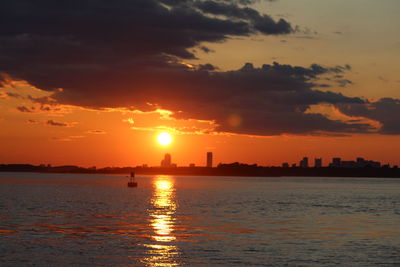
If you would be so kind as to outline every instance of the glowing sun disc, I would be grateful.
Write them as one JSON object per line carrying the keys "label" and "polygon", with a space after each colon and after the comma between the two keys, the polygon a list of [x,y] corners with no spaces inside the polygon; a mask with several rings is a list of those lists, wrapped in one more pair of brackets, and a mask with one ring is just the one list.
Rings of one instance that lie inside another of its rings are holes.
{"label": "glowing sun disc", "polygon": [[172,140],[172,138],[170,134],[166,132],[163,132],[159,134],[158,139],[158,143],[163,146],[166,146],[170,144]]}

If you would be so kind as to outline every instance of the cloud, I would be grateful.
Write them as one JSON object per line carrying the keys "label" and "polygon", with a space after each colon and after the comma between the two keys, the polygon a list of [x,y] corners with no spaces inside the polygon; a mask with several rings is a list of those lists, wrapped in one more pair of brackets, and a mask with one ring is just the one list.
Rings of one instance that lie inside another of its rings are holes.
{"label": "cloud", "polygon": [[129,123],[130,124],[135,124],[135,120],[134,122],[133,118],[126,118],[128,119],[124,119],[121,121]]}
{"label": "cloud", "polygon": [[87,132],[87,133],[92,134],[100,135],[108,133],[106,131],[102,130],[90,130],[88,131]]}
{"label": "cloud", "polygon": [[57,105],[46,105],[40,104],[34,106],[28,107],[24,105],[20,106],[19,105],[16,109],[20,111],[20,112],[31,113],[64,113],[68,111],[64,110],[61,106]]}
{"label": "cloud", "polygon": [[392,98],[382,98],[376,101],[367,101],[364,103],[345,103],[337,104],[338,109],[345,114],[350,116],[354,116],[363,117],[378,121],[382,125],[379,132],[383,134],[400,134],[400,117],[397,115],[400,114],[400,100]]}
{"label": "cloud", "polygon": [[[367,124],[359,123],[347,123],[329,119],[320,114],[312,114],[306,113],[310,106],[323,103],[364,103],[363,99],[347,97],[338,93],[321,91],[313,89],[314,85],[312,81],[320,75],[334,75],[345,72],[350,67],[346,66],[326,67],[315,64],[307,68],[276,63],[258,68],[249,63],[238,70],[224,72],[208,71],[203,68],[196,69],[182,68],[166,68],[162,70],[151,69],[152,74],[158,79],[149,78],[149,74],[143,71],[142,80],[137,80],[137,85],[141,90],[130,89],[115,95],[111,92],[98,90],[96,95],[98,108],[104,103],[111,105],[132,105],[138,107],[144,103],[154,103],[163,108],[174,111],[173,117],[181,119],[188,119],[193,118],[212,121],[219,125],[215,130],[246,134],[263,135],[273,135],[285,133],[302,134],[324,131],[337,132],[369,132],[371,127]],[[60,92],[54,96],[64,101],[88,105],[93,104],[93,99],[82,97],[81,92],[74,92],[75,94]],[[240,123],[232,123],[231,116],[240,117]]]}
{"label": "cloud", "polygon": [[[173,111],[171,117],[212,121],[217,125],[215,131],[258,135],[297,134],[311,134],[320,132],[343,133],[369,133],[373,127],[369,124],[355,121],[349,122],[333,119],[321,114],[308,112],[311,106],[322,104],[332,104],[348,115],[361,113],[365,116],[383,122],[382,132],[397,132],[397,126],[385,116],[395,116],[388,111],[397,109],[397,100],[370,103],[363,99],[329,91],[316,90],[320,76],[333,76],[332,80],[344,86],[352,83],[343,76],[352,69],[349,65],[328,67],[317,64],[306,67],[273,63],[255,67],[249,62],[238,70],[221,71],[215,66],[208,64],[190,66],[183,61],[196,58],[195,49],[210,52],[203,43],[222,42],[230,38],[250,36],[254,34],[285,35],[296,31],[286,19],[275,20],[267,14],[263,14],[249,6],[255,1],[243,0],[232,1],[224,0],[139,0],[131,1],[119,0],[111,1],[105,0],[89,1],[67,0],[52,1],[4,0],[0,11],[2,26],[0,30],[0,72],[9,74],[2,79],[23,80],[40,89],[54,92],[51,97],[28,97],[37,107],[18,106],[20,112],[47,112],[57,109],[57,103],[94,108],[132,108],[144,111],[160,109]],[[65,127],[71,124],[47,120],[47,125]],[[374,113],[364,107],[375,107]]]}
{"label": "cloud", "polygon": [[29,119],[25,121],[27,122],[25,123],[30,124],[38,124],[38,121],[37,120]]}
{"label": "cloud", "polygon": [[225,16],[231,18],[235,18],[249,21],[252,28],[251,30],[255,32],[256,31],[266,34],[287,34],[293,32],[291,25],[284,19],[280,19],[277,21],[273,20],[270,16],[261,14],[257,11],[251,8],[247,7],[240,7],[236,4],[217,1],[205,0],[207,1],[194,1],[194,5],[200,10],[205,13],[216,15],[220,15]]}
{"label": "cloud", "polygon": [[54,99],[48,96],[40,97],[33,97],[30,95],[28,95],[27,98],[29,100],[33,102],[33,103],[37,103],[43,105],[58,105],[57,101]]}
{"label": "cloud", "polygon": [[61,122],[57,122],[53,120],[49,120],[45,123],[48,125],[52,126],[65,127],[70,127],[70,124]]}
{"label": "cloud", "polygon": [[347,85],[351,85],[354,83],[350,80],[346,79],[339,79],[335,81],[339,84],[340,87],[346,87]]}
{"label": "cloud", "polygon": [[213,50],[205,46],[200,46],[199,49],[204,52],[206,53],[210,53],[215,52]]}
{"label": "cloud", "polygon": [[52,137],[51,139],[55,141],[69,142],[70,141],[76,141],[80,139],[86,137],[84,136],[69,136],[65,137]]}
{"label": "cloud", "polygon": [[5,94],[9,97],[16,98],[19,99],[24,97],[17,93],[7,92]]}
{"label": "cloud", "polygon": [[34,112],[35,108],[34,110],[34,107],[18,106],[19,107],[15,108],[21,112],[30,113]]}
{"label": "cloud", "polygon": [[7,99],[8,97],[8,95],[4,92],[0,92],[0,99]]}
{"label": "cloud", "polygon": [[[146,65],[165,65],[176,57],[187,59],[196,58],[191,49],[205,42],[221,42],[232,36],[248,36],[255,33],[272,34],[270,35],[291,33],[291,25],[285,20],[274,21],[271,17],[248,7],[244,8],[234,1],[205,1],[222,7],[230,7],[216,13],[213,9],[209,10],[198,8],[204,1],[192,0],[183,1],[139,0],[132,1],[118,0],[111,2],[107,0],[89,1],[67,0],[52,1],[4,0],[0,14],[3,19],[2,28],[0,32],[0,71],[7,73],[15,79],[26,80],[41,89],[50,90],[62,87],[67,90],[71,87],[75,87],[76,83],[87,84],[113,72],[117,76],[130,76],[138,66],[142,68]],[[30,67],[26,66],[25,62],[31,62]],[[237,14],[248,14],[242,16]]]}
{"label": "cloud", "polygon": [[0,92],[0,99],[7,99],[11,97],[12,98],[22,99],[24,97],[22,96],[21,95],[17,93],[7,92]]}

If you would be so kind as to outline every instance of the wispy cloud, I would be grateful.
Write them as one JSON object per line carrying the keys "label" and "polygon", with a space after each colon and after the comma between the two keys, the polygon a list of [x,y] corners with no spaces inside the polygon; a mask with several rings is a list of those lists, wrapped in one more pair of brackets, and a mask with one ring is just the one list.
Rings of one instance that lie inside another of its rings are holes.
{"label": "wispy cloud", "polygon": [[39,122],[39,121],[31,119],[26,120],[26,123],[31,124],[38,124]]}
{"label": "wispy cloud", "polygon": [[33,113],[35,109],[34,108],[34,107],[21,106],[17,106],[19,107],[15,108],[21,112],[29,113]]}
{"label": "wispy cloud", "polygon": [[71,141],[75,141],[85,137],[86,136],[69,136],[65,137],[55,137],[51,138],[52,140],[57,141],[67,142]]}
{"label": "wispy cloud", "polygon": [[90,130],[85,133],[100,135],[106,134],[107,132],[103,130]]}
{"label": "wispy cloud", "polygon": [[53,120],[49,120],[45,123],[50,126],[65,127],[73,127],[74,124],[76,124],[76,123],[72,123],[58,122]]}

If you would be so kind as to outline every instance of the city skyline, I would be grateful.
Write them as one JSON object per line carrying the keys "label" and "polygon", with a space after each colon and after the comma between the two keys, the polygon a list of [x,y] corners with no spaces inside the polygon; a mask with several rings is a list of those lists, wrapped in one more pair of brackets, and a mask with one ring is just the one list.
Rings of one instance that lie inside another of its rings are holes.
{"label": "city skyline", "polygon": [[[297,168],[295,167],[304,168],[320,168],[324,167],[343,168],[361,168],[372,167],[376,168],[387,167],[391,167],[389,163],[385,164],[378,161],[371,160],[360,157],[355,158],[355,160],[344,160],[340,157],[335,157],[331,158],[331,162],[324,164],[324,159],[314,157],[314,164],[312,165],[310,164],[309,157],[303,157],[298,164],[296,163],[283,162],[281,165],[282,168]],[[178,163],[172,163],[172,156],[170,153],[166,153],[161,161],[160,168],[166,168],[187,167]],[[206,152],[205,160],[205,164],[201,165],[197,165],[193,163],[189,163],[188,167],[206,167],[209,168],[213,167],[213,157],[215,155],[211,152]],[[139,167],[147,168],[149,165],[145,163]],[[278,166],[268,165],[262,167],[280,167]],[[221,162],[216,165],[227,164],[222,162]],[[393,165],[393,167],[397,168],[397,165]],[[157,166],[151,166],[154,167],[159,167]],[[234,161],[238,163],[238,161]]]}
{"label": "city skyline", "polygon": [[[324,164],[325,162],[323,158],[315,158],[304,157],[297,162],[289,163],[291,162],[282,162],[281,166],[271,165],[259,165],[255,163],[251,164],[235,161],[233,163],[219,162],[216,167],[226,164],[242,164],[251,166],[270,167],[295,168],[324,168],[328,167],[333,168],[365,168],[369,167],[378,168],[391,168],[389,167],[397,168],[397,165],[391,165],[388,163],[380,163],[382,162],[367,159],[367,160],[362,157],[358,157],[353,160],[344,160],[340,157],[333,157],[330,162]],[[146,163],[134,166],[123,166],[123,168],[132,168],[136,167],[145,168],[152,168],[157,167],[166,168],[189,167],[195,168],[200,167],[213,168],[214,164],[213,160],[214,154],[211,152],[206,152],[204,160],[204,164],[200,164],[190,163],[187,165],[172,162],[172,155],[169,153],[165,153],[164,156],[159,165],[155,165],[153,166]],[[48,163],[46,164],[43,163],[38,166],[45,168],[51,168],[54,166]],[[97,170],[97,166],[92,166],[87,169]],[[105,168],[114,168],[119,166],[105,166]],[[313,158],[315,163],[313,165],[310,163]],[[25,164],[17,163],[13,165],[23,165]],[[60,165],[63,166],[73,166],[75,165]],[[0,163],[0,165],[8,165],[4,164]],[[76,167],[80,167],[82,166],[74,166]]]}

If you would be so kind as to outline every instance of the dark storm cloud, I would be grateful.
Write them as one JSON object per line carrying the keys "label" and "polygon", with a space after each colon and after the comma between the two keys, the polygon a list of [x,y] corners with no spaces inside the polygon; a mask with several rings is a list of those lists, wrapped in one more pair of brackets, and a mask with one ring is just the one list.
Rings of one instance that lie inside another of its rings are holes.
{"label": "dark storm cloud", "polygon": [[[110,106],[127,106],[132,105],[142,109],[144,103],[154,103],[163,108],[178,112],[174,116],[181,119],[193,118],[207,120],[214,120],[219,126],[216,130],[240,133],[263,135],[273,135],[285,133],[296,133],[300,134],[324,131],[337,132],[369,132],[369,125],[358,123],[347,123],[331,120],[319,114],[311,114],[307,113],[311,105],[326,103],[330,104],[347,103],[365,103],[360,98],[350,98],[338,93],[315,90],[312,81],[320,75],[327,75],[344,71],[344,67],[328,68],[315,64],[307,68],[276,63],[258,68],[247,62],[240,70],[223,72],[214,70],[212,65],[201,66],[196,70],[181,67],[172,68],[141,70],[140,75],[134,79],[136,87],[142,90],[136,90],[122,85],[127,84],[132,84],[132,79],[126,80],[121,80],[117,87],[119,91],[118,95],[109,90],[107,86],[102,88],[96,86],[89,90],[81,91],[64,91],[58,93],[54,96],[64,103],[72,103],[87,106],[104,107],[104,103]],[[240,118],[240,123],[236,124],[229,123],[231,115]],[[95,97],[85,97],[90,90],[96,91]]]}
{"label": "dark storm cloud", "polygon": [[[320,75],[341,75],[352,68],[347,66],[326,67],[316,64],[307,68],[276,63],[256,68],[248,62],[241,69],[232,71],[218,71],[217,67],[210,64],[199,65],[191,68],[180,61],[195,58],[194,47],[209,53],[203,42],[221,42],[231,37],[252,35],[257,33],[275,35],[293,33],[293,27],[284,18],[276,21],[266,14],[262,14],[248,6],[255,1],[247,0],[205,0],[183,0],[179,1],[165,0],[99,0],[95,1],[79,0],[3,0],[0,11],[0,72],[6,73],[14,79],[25,80],[41,89],[56,92],[51,98],[28,98],[35,103],[53,105],[55,100],[61,103],[98,108],[113,107],[132,107],[143,110],[149,110],[148,102],[175,112],[175,117],[213,120],[219,125],[217,130],[250,134],[266,135],[288,133],[312,133],[321,131],[336,132],[369,132],[371,126],[356,122],[348,123],[331,120],[320,114],[309,114],[310,106],[325,103],[336,105],[364,105],[365,101],[359,98],[350,98],[338,93],[315,90],[316,81]],[[56,126],[69,126],[49,119],[46,124]],[[22,112],[33,112],[29,108],[17,107]],[[49,105],[42,109],[50,109]]]}
{"label": "dark storm cloud", "polygon": [[[310,81],[318,75],[336,72],[343,67],[327,68],[317,65],[313,65],[309,68],[297,67],[275,63],[271,65],[264,65],[259,69],[248,63],[239,70],[226,72],[202,73],[191,72],[192,79],[186,86],[191,87],[191,95],[186,95],[180,100],[181,95],[172,95],[172,99],[177,99],[181,101],[171,102],[163,101],[162,105],[172,110],[182,110],[175,115],[179,118],[193,118],[215,120],[219,126],[216,130],[246,134],[265,135],[273,135],[285,133],[292,133],[301,134],[324,131],[335,132],[370,132],[371,126],[360,123],[347,123],[331,120],[319,114],[311,114],[307,113],[311,105],[326,103],[334,105],[340,103],[360,104],[365,102],[359,98],[350,98],[338,93],[314,90],[313,85]],[[237,124],[229,122],[232,116],[240,120]],[[179,85],[174,83],[175,93]]]}
{"label": "dark storm cloud", "polygon": [[[26,0],[3,0],[0,12],[0,71],[10,74],[15,79],[23,79],[44,90],[52,90],[56,88],[63,88],[67,90],[71,87],[76,87],[76,80],[84,87],[101,77],[110,75],[131,76],[136,75],[136,70],[148,67],[162,67],[169,64],[176,57],[186,59],[195,58],[191,48],[198,46],[203,42],[218,42],[226,40],[230,36],[246,36],[258,32],[266,34],[282,34],[290,32],[290,23],[280,21],[275,22],[266,15],[261,14],[250,8],[253,17],[268,17],[270,24],[262,26],[251,17],[238,18],[227,13],[224,19],[206,11],[201,11],[195,6],[202,1],[120,0],[113,1],[103,0],[94,1],[66,0],[55,1],[49,0],[34,1]],[[243,9],[233,0],[229,5],[233,9]],[[227,5],[228,1],[220,2]]]}
{"label": "dark storm cloud", "polygon": [[400,134],[400,100],[391,98],[382,98],[375,102],[357,103],[358,104],[353,103],[341,104],[337,105],[341,112],[351,116],[355,116],[366,117],[377,121],[382,124],[380,131],[380,133],[385,134]]}

